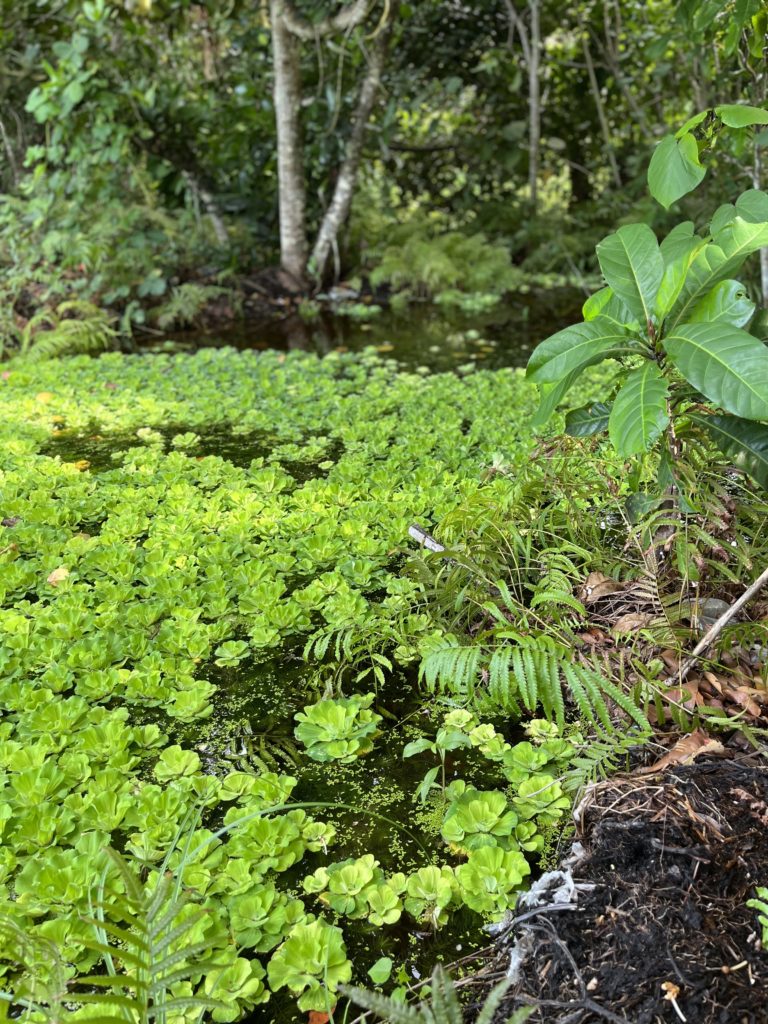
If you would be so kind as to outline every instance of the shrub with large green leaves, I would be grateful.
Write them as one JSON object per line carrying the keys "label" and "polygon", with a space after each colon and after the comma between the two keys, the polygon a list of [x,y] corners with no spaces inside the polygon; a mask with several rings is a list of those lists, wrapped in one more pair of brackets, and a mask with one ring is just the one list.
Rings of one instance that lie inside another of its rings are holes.
{"label": "shrub with large green leaves", "polygon": [[[540,406],[533,423],[544,424],[585,370],[609,358],[617,362],[617,370],[600,401],[569,411],[565,431],[576,436],[589,436],[606,430],[616,451],[625,459],[649,451],[664,437],[659,476],[663,489],[676,482],[675,462],[685,441],[704,434],[765,487],[768,480],[768,348],[747,330],[756,308],[736,276],[749,255],[768,245],[768,194],[752,188],[717,210],[708,228],[698,233],[690,220],[677,225],[660,243],[646,224],[625,224],[597,245],[597,257],[607,286],[588,299],[583,308],[584,322],[560,331],[540,344],[530,358],[526,376],[540,387]],[[691,131],[705,120],[705,114],[684,126],[680,139],[662,142],[654,155],[649,174],[652,194],[666,205],[696,186],[703,176],[692,172],[698,165],[699,144]],[[768,112],[746,107],[715,108],[724,125],[766,123]]]}

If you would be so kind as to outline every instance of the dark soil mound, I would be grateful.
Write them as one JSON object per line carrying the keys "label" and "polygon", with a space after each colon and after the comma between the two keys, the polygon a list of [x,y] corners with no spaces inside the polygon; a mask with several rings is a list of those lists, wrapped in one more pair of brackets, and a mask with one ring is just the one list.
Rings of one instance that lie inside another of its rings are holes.
{"label": "dark soil mound", "polygon": [[563,875],[571,889],[567,902],[555,903],[546,895],[518,907],[516,919],[501,936],[495,961],[482,972],[489,983],[507,974],[513,944],[523,959],[499,1022],[520,1005],[536,1006],[530,1021],[566,1024],[606,1021],[639,1024],[674,1021],[695,1024],[765,1024],[768,1020],[768,953],[762,949],[756,913],[745,905],[758,885],[768,885],[768,772],[759,759],[711,759],[670,769],[662,775],[610,781],[593,788],[579,811],[577,854]]}

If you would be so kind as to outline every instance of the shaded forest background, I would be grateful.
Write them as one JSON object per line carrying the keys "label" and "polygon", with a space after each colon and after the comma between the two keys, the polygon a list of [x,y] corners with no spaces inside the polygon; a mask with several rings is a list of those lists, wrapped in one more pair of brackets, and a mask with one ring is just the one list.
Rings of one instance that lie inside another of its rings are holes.
{"label": "shaded forest background", "polygon": [[[552,274],[579,282],[594,271],[594,244],[616,223],[643,220],[662,230],[664,213],[646,194],[644,173],[655,142],[690,114],[722,102],[762,102],[766,10],[759,0],[554,3],[549,0],[422,0],[412,4],[386,0],[195,3],[184,0],[2,1],[0,79],[0,337],[12,349],[36,331],[35,315],[56,316],[57,304],[74,299],[112,310],[123,333],[148,324],[183,326],[224,295],[228,310],[238,305],[227,290],[266,267],[283,266],[274,287],[303,292],[344,279],[415,297],[433,296],[461,305],[513,289],[527,276],[545,283]],[[713,175],[687,212],[717,206],[721,180],[759,187],[765,131],[748,143],[717,151]]]}

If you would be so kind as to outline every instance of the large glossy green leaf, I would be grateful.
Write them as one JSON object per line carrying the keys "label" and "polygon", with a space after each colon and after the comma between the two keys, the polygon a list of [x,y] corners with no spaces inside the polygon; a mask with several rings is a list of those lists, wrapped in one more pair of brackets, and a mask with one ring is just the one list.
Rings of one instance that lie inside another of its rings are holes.
{"label": "large glossy green leaf", "polygon": [[741,128],[761,124],[768,124],[768,111],[754,106],[735,104],[726,104],[715,107],[715,112],[726,125],[733,128]]}
{"label": "large glossy green leaf", "polygon": [[739,215],[713,235],[713,241],[725,252],[727,257],[739,257],[743,258],[768,244],[768,221],[753,222],[746,220]]}
{"label": "large glossy green leaf", "polygon": [[707,243],[696,234],[686,237],[681,237],[666,249],[664,274],[657,295],[655,306],[655,313],[659,324],[665,319],[676,303],[684,287],[693,262]]}
{"label": "large glossy green leaf", "polygon": [[719,283],[693,307],[689,317],[689,322],[705,322],[730,324],[737,327],[743,327],[751,318],[755,309],[755,303],[748,298],[744,286],[736,280],[729,279]]}
{"label": "large glossy green leaf", "polygon": [[660,435],[669,421],[667,406],[668,385],[656,361],[647,360],[644,364],[630,374],[614,400],[609,420],[609,434],[612,442],[620,456],[625,457],[647,451]]}
{"label": "large glossy green leaf", "polygon": [[694,259],[678,299],[669,318],[673,327],[688,320],[692,309],[718,282],[732,277],[739,269],[749,255],[764,245],[768,245],[768,224],[751,224],[738,217],[715,234],[714,242],[705,246]]}
{"label": "large glossy green leaf", "polygon": [[735,205],[736,214],[744,220],[750,223],[768,223],[768,195],[763,191],[756,189],[750,189],[741,194],[738,198]]}
{"label": "large glossy green leaf", "polygon": [[605,285],[586,299],[582,307],[582,314],[584,321],[589,321],[594,319],[600,315],[613,296],[612,289]]}
{"label": "large glossy green leaf", "polygon": [[710,222],[710,233],[713,235],[717,233],[730,223],[737,215],[736,205],[727,203],[718,207]]}
{"label": "large glossy green leaf", "polygon": [[745,418],[756,420],[768,419],[768,348],[761,342],[741,329],[723,323],[687,323],[675,328],[664,340],[663,344],[671,361],[688,381],[708,399],[726,411]]}
{"label": "large glossy green leaf", "polygon": [[697,187],[706,175],[706,169],[700,165],[696,140],[691,134],[686,132],[677,140],[673,135],[665,136],[657,146],[652,155],[648,170],[648,184],[651,195],[663,206],[668,209],[674,202]]}
{"label": "large glossy green leaf", "polygon": [[736,416],[691,414],[690,419],[705,429],[723,453],[734,458],[736,464],[751,476],[762,486],[768,489],[768,427]]}
{"label": "large glossy green leaf", "polygon": [[599,317],[589,322],[571,326],[546,339],[533,352],[527,365],[527,377],[536,383],[551,383],[559,381],[575,370],[580,371],[607,358],[632,352],[637,348],[628,332],[606,318]]}
{"label": "large glossy green leaf", "polygon": [[596,251],[602,272],[607,284],[644,327],[650,319],[664,271],[664,262],[655,235],[647,224],[632,224],[623,226],[598,244]]}
{"label": "large glossy green leaf", "polygon": [[620,326],[631,325],[639,329],[639,324],[626,306],[613,292],[611,288],[606,286],[595,293],[586,300],[582,308],[583,320],[590,321],[601,316]]}
{"label": "large glossy green leaf", "polygon": [[683,221],[674,226],[660,243],[660,250],[666,265],[688,252],[694,243],[694,221]]}
{"label": "large glossy green leaf", "polygon": [[610,407],[607,403],[599,402],[578,408],[569,412],[566,417],[565,424],[565,433],[571,436],[582,437],[591,436],[607,428],[610,414]]}
{"label": "large glossy green leaf", "polygon": [[709,113],[709,108],[698,113],[687,120],[675,134],[676,140],[681,138],[704,121]]}

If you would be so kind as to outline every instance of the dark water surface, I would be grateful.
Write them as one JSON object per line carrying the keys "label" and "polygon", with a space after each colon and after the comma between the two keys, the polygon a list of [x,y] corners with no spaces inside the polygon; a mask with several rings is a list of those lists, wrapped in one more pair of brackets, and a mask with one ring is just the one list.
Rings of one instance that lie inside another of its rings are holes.
{"label": "dark water surface", "polygon": [[[207,346],[230,346],[243,349],[301,350],[323,355],[333,351],[359,351],[371,345],[409,369],[426,367],[434,371],[450,371],[467,364],[490,369],[525,365],[534,347],[548,335],[579,319],[585,293],[577,288],[560,288],[514,295],[484,313],[463,313],[430,304],[413,304],[400,313],[386,309],[364,322],[338,312],[324,311],[308,323],[296,314],[261,322],[250,321],[204,331],[190,331],[169,335],[172,346],[186,350]],[[149,351],[168,348],[168,342],[143,347]]]}

